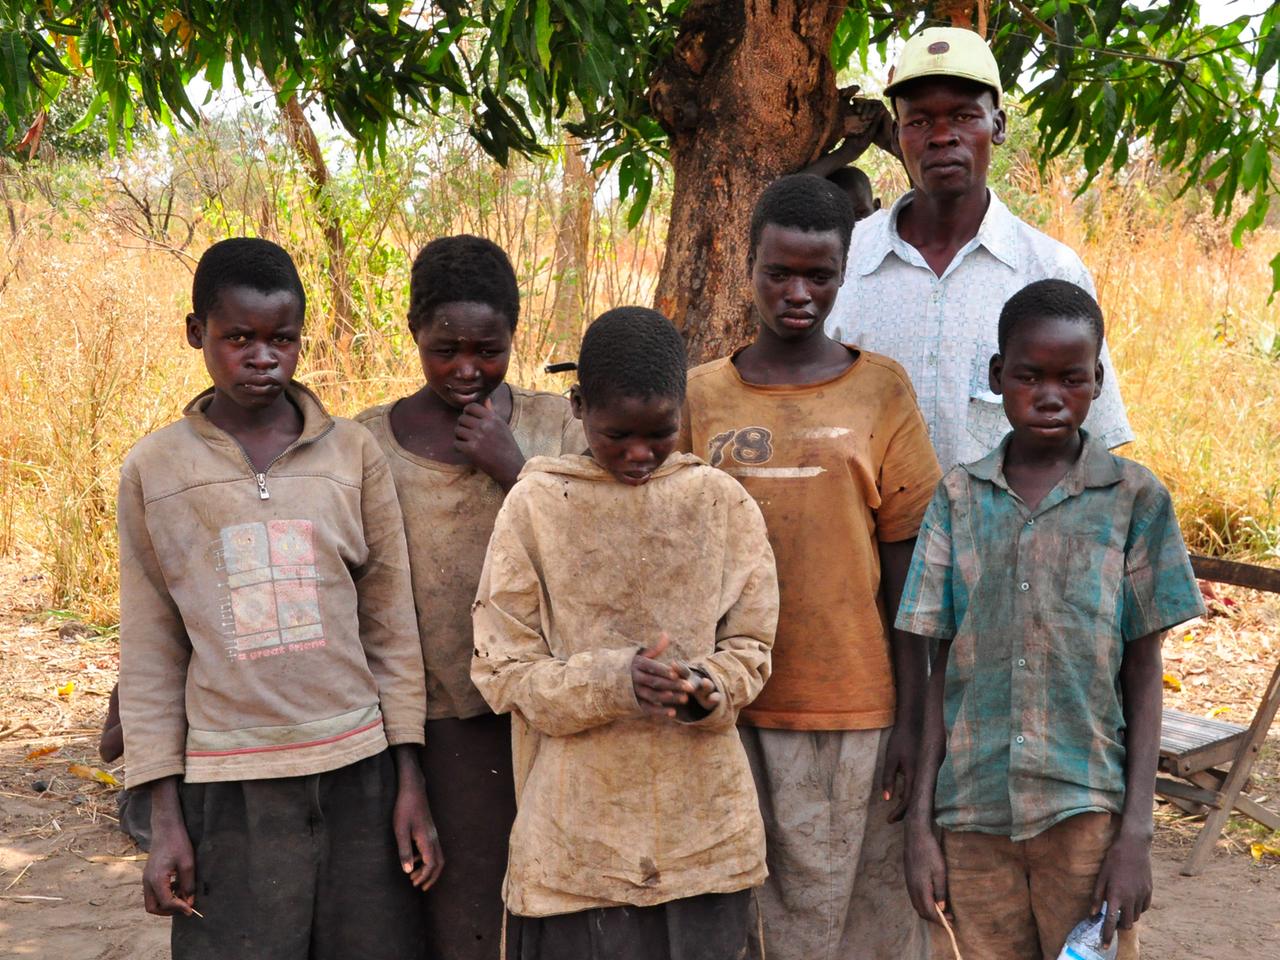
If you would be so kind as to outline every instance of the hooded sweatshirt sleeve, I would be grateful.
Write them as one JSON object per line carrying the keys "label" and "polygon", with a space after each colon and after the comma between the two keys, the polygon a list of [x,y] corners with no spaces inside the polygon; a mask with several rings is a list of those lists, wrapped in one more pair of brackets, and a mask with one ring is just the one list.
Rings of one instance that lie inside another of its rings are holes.
{"label": "hooded sweatshirt sleeve", "polygon": [[179,611],[169,592],[145,521],[144,494],[136,468],[129,460],[122,469],[117,508],[120,573],[120,712],[125,738],[127,786],[131,789],[160,778],[183,774],[187,728],[185,685],[192,647]]}
{"label": "hooded sweatshirt sleeve", "polygon": [[530,497],[538,488],[520,483],[511,492],[497,518],[472,611],[475,649],[470,676],[487,702],[498,713],[517,711],[534,729],[548,736],[569,736],[623,718],[641,715],[630,677],[630,664],[637,650],[628,648],[579,651],[562,660],[552,654],[543,635],[542,584],[530,549],[532,538],[527,518]]}
{"label": "hooded sweatshirt sleeve", "polygon": [[736,481],[730,480],[740,496],[730,499],[721,603],[723,612],[717,626],[715,653],[692,662],[692,666],[711,677],[721,695],[720,703],[708,714],[694,723],[713,729],[730,728],[737,722],[739,712],[758,696],[771,672],[771,654],[779,612],[779,596],[774,555],[768,540],[764,519],[755,501]]}
{"label": "hooded sweatshirt sleeve", "polygon": [[371,435],[366,434],[364,443],[365,469],[361,490],[361,510],[367,556],[360,569],[353,571],[358,597],[359,630],[369,668],[377,684],[388,745],[423,744],[426,715],[425,676],[413,597],[403,520],[390,469]]}

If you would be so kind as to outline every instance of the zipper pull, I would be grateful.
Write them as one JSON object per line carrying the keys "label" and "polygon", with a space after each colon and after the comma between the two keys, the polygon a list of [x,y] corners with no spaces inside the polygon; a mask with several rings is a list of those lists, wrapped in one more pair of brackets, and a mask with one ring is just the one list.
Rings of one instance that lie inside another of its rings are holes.
{"label": "zipper pull", "polygon": [[256,473],[255,478],[258,486],[260,499],[265,500],[271,499],[267,487],[265,473]]}

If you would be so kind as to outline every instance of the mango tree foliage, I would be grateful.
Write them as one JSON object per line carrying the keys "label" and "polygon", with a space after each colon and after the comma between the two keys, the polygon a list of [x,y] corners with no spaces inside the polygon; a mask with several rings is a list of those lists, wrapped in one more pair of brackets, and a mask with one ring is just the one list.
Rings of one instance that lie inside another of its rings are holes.
{"label": "mango tree foliage", "polygon": [[[1035,119],[1042,162],[1076,148],[1090,179],[1141,152],[1182,175],[1186,184],[1208,184],[1214,191],[1216,213],[1237,215],[1236,237],[1262,223],[1277,187],[1273,164],[1280,138],[1275,79],[1280,50],[1280,4],[1218,26],[1203,23],[1199,4],[1183,0],[1144,2],[876,0],[849,3],[820,24],[803,4],[737,0],[494,0],[373,3],[347,0],[0,0],[0,85],[11,145],[38,135],[41,116],[72,75],[90,77],[96,92],[90,112],[106,111],[109,132],[128,131],[139,108],[168,123],[194,123],[200,115],[186,84],[199,75],[213,88],[253,86],[255,73],[265,76],[283,102],[293,95],[318,106],[351,135],[368,160],[385,150],[387,128],[420,110],[465,112],[479,144],[501,164],[514,152],[534,155],[559,136],[559,124],[588,144],[594,165],[614,168],[637,216],[682,136],[692,136],[725,99],[703,96],[732,52],[753,39],[742,31],[775,31],[822,43],[831,76],[851,65],[867,70],[891,56],[890,42],[932,22],[974,22],[991,37],[1005,83]],[[818,140],[800,148],[790,169],[798,169],[857,132],[852,94],[814,76],[797,79],[795,95],[831,99]],[[784,77],[796,67],[785,60],[757,65]],[[674,178],[717,175],[673,166]],[[789,110],[784,101],[758,104],[761,111]],[[740,133],[747,149],[754,129],[744,122]]]}

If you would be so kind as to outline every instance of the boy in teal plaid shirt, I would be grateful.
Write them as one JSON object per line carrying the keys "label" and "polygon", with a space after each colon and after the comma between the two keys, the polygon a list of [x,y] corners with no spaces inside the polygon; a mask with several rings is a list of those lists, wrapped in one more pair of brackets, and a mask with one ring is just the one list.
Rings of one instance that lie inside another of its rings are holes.
{"label": "boy in teal plaid shirt", "polygon": [[1116,456],[1079,428],[1102,385],[1103,316],[1090,294],[1063,280],[1044,280],[1022,289],[1003,308],[989,380],[1014,430],[983,460],[956,467],[943,479],[924,518],[897,618],[897,628],[939,641],[926,702],[925,732],[907,828],[906,879],[916,911],[936,922],[941,909],[952,919],[962,954],[991,960],[1057,957],[1073,925],[1107,904],[1106,943],[1119,930],[1121,960],[1138,957],[1135,922],[1150,903],[1153,788],[1159,747],[1162,691],[1160,644],[1164,631],[1205,611],[1166,490],[1145,467]]}

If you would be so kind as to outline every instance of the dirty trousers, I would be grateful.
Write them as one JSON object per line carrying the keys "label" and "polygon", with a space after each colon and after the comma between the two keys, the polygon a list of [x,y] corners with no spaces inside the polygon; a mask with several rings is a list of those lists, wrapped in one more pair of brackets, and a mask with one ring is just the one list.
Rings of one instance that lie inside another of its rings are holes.
{"label": "dirty trousers", "polygon": [[539,918],[509,916],[506,960],[746,960],[759,954],[748,954],[748,929],[754,918],[752,890],[723,894],[707,894],[675,900],[652,907],[610,907]]}
{"label": "dirty trousers", "polygon": [[503,916],[502,885],[508,857],[508,839],[516,813],[513,777],[510,715],[486,714],[468,719],[440,719],[427,721],[423,765],[429,798],[445,861],[444,871],[422,900],[426,924],[426,957],[430,960],[499,960]]}
{"label": "dirty trousers", "polygon": [[887,817],[898,801],[884,802],[879,785],[890,729],[861,731],[791,731],[740,726],[739,731],[753,772],[766,832],[769,877],[759,892],[767,960],[925,960],[928,956],[928,930],[911,906],[904,880],[902,823],[888,824]]}
{"label": "dirty trousers", "polygon": [[404,960],[422,955],[421,896],[401,871],[391,824],[398,780],[389,750],[380,754],[333,771],[310,776],[191,784],[181,786],[183,814],[195,853],[197,917],[174,917],[172,930],[173,960]]}
{"label": "dirty trousers", "polygon": [[[1007,837],[972,832],[944,831],[943,844],[955,933],[962,955],[994,960],[1056,960],[1071,929],[1089,913],[1094,884],[1119,822],[1109,813],[1087,812],[1068,818],[1029,840],[1016,842]],[[1117,960],[1138,960],[1138,932],[1136,928],[1118,931],[1119,945]]]}

